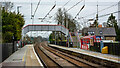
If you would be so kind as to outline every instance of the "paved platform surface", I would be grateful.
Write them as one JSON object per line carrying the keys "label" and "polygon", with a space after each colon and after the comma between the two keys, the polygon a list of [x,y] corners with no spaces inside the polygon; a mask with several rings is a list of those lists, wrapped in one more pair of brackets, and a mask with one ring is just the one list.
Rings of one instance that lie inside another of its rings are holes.
{"label": "paved platform surface", "polygon": [[57,45],[49,44],[51,46],[63,49],[75,52],[83,54],[88,55],[102,59],[114,62],[119,63],[120,63],[120,56],[118,56],[107,54],[103,54],[98,52],[94,52],[92,51],[86,50],[75,48],[70,48]]}
{"label": "paved platform surface", "polygon": [[3,68],[7,68],[12,67],[17,68],[15,67],[24,68],[30,67],[28,68],[33,67],[42,67],[43,68],[43,66],[36,53],[35,52],[33,45],[27,45],[25,46],[14,53],[9,57],[1,64]]}

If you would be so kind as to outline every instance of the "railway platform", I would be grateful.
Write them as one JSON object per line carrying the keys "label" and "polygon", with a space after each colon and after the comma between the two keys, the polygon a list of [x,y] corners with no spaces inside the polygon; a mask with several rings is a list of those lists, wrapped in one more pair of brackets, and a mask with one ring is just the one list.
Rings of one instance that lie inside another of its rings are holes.
{"label": "railway platform", "polygon": [[70,48],[57,45],[49,44],[49,46],[54,47],[60,49],[61,49],[72,52],[78,53],[84,56],[92,57],[94,57],[90,59],[95,59],[93,58],[100,59],[97,61],[102,60],[107,60],[104,62],[108,61],[113,62],[119,64],[120,64],[120,57],[118,56],[108,54],[104,54],[100,53],[87,50],[85,50],[78,48]]}
{"label": "railway platform", "polygon": [[3,62],[0,64],[1,67],[4,68],[17,68],[17,67],[21,68],[25,68],[29,67],[27,68],[32,67],[36,67],[43,68],[43,66],[36,53],[35,52],[33,45],[28,45],[24,46],[24,47],[19,49],[19,50],[14,53]]}

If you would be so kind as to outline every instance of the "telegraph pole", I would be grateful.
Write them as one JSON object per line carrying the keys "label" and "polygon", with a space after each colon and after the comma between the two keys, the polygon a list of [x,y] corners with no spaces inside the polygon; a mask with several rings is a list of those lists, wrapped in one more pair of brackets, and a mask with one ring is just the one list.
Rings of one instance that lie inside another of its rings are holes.
{"label": "telegraph pole", "polygon": [[96,23],[97,26],[95,27],[98,27],[98,0],[97,3],[97,12],[96,19],[97,25]]}
{"label": "telegraph pole", "polygon": [[96,35],[99,35],[97,34],[98,30],[97,32],[98,26],[98,0],[97,3],[97,10],[96,21],[96,25],[95,23],[96,27]]}

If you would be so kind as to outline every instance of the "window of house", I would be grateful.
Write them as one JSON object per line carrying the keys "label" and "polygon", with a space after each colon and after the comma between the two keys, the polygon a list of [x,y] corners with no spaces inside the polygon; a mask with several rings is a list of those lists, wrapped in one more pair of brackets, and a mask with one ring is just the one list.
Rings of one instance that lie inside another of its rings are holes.
{"label": "window of house", "polygon": [[102,34],[102,31],[100,31],[100,34]]}
{"label": "window of house", "polygon": [[94,35],[94,32],[92,32],[92,35]]}

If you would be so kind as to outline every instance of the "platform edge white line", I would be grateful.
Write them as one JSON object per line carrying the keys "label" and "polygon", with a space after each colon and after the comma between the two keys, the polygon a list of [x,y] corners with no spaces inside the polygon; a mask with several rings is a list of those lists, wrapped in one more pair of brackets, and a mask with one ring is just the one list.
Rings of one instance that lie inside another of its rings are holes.
{"label": "platform edge white line", "polygon": [[33,51],[38,61],[42,68],[44,68],[44,67],[37,55],[34,49],[34,47],[32,47],[33,49]]}

